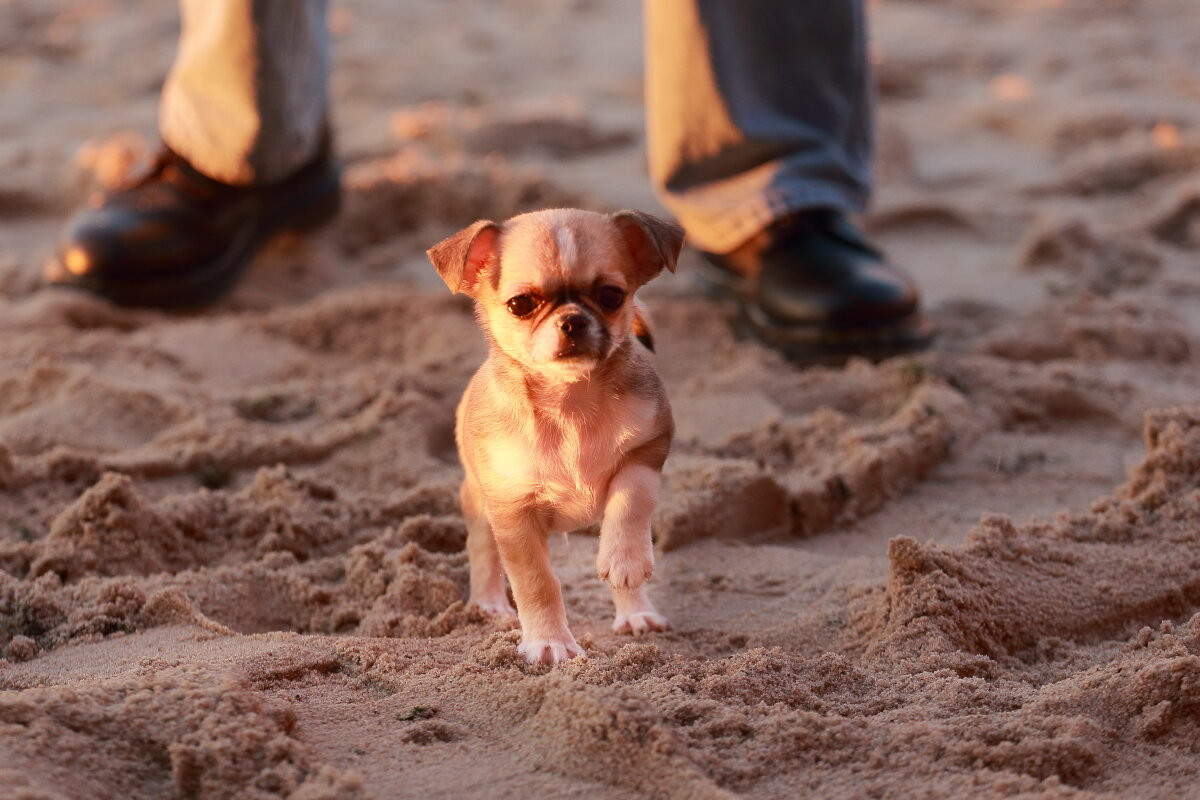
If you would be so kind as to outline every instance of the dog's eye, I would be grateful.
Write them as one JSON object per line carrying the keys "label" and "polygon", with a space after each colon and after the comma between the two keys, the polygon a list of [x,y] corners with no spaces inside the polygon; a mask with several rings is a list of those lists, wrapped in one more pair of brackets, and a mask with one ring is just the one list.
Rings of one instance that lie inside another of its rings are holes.
{"label": "dog's eye", "polygon": [[604,310],[610,312],[615,311],[620,308],[624,301],[626,296],[626,292],[620,288],[615,286],[603,286],[596,293],[596,301]]}
{"label": "dog's eye", "polygon": [[506,305],[511,314],[519,318],[525,318],[534,312],[539,304],[536,298],[531,295],[523,294],[514,297],[507,301]]}

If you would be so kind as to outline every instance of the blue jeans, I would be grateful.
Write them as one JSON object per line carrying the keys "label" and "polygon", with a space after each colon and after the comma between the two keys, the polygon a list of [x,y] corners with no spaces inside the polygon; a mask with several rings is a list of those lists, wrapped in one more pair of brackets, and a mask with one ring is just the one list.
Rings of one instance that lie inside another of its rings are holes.
{"label": "blue jeans", "polygon": [[[711,252],[729,252],[783,216],[812,207],[861,211],[870,193],[872,107],[863,0],[646,0],[646,99],[650,173],[659,197],[686,229],[693,244]],[[329,101],[330,47],[324,0],[182,0],[183,28],[177,57],[163,91],[159,125],[165,141],[205,174],[228,183],[247,184],[281,179],[307,161],[317,148]]]}

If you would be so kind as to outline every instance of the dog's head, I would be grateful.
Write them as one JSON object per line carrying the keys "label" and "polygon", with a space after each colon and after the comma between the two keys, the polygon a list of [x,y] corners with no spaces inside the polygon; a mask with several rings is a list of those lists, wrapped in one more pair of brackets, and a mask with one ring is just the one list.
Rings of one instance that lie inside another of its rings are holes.
{"label": "dog's head", "polygon": [[450,289],[474,298],[478,317],[495,346],[527,368],[562,382],[582,379],[630,338],[634,320],[633,293],[665,268],[673,271],[683,242],[683,230],[677,225],[637,211],[622,211],[607,215],[574,209],[554,209],[520,215],[500,224],[482,219],[429,249],[427,254]]}

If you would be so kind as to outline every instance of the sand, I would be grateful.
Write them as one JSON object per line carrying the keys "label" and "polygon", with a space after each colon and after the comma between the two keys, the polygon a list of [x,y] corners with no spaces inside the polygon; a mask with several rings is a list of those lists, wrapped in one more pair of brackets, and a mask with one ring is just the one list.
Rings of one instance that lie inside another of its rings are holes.
{"label": "sand", "polygon": [[679,426],[655,526],[661,556],[651,592],[675,630],[635,639],[610,633],[611,605],[592,568],[596,539],[583,531],[552,542],[572,625],[588,655],[553,670],[523,664],[516,632],[464,605],[467,571],[452,433],[454,403],[485,351],[466,304],[446,293],[422,250],[472,219],[551,205],[657,208],[645,181],[639,15],[623,3],[464,0],[456,4],[335,2],[337,132],[347,167],[345,213],[313,238],[274,243],[232,297],[203,312],[179,315],[118,309],[82,295],[40,289],[37,275],[66,212],[102,186],[121,180],[152,148],[157,88],[172,53],[175,13],[168,3],[9,0],[0,16],[0,790],[3,798],[393,798],[1200,797],[1200,196],[1200,37],[1190,0],[885,0],[872,7],[879,86],[879,196],[864,222],[893,257],[917,274],[942,335],[930,353],[878,363],[801,369],[731,331],[732,310],[693,288],[694,252],[644,294],[658,323],[659,360]]}

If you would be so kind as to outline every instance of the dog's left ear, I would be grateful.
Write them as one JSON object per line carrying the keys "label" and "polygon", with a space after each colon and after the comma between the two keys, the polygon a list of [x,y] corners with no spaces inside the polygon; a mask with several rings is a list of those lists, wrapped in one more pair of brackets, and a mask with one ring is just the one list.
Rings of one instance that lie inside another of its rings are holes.
{"label": "dog's left ear", "polygon": [[427,254],[439,274],[452,292],[473,296],[482,271],[497,254],[497,244],[501,229],[496,223],[490,220],[478,220],[469,226],[429,248]]}
{"label": "dog's left ear", "polygon": [[610,217],[620,233],[638,271],[634,277],[639,286],[654,278],[664,267],[674,273],[684,238],[684,230],[679,225],[639,211],[624,210],[613,213]]}

